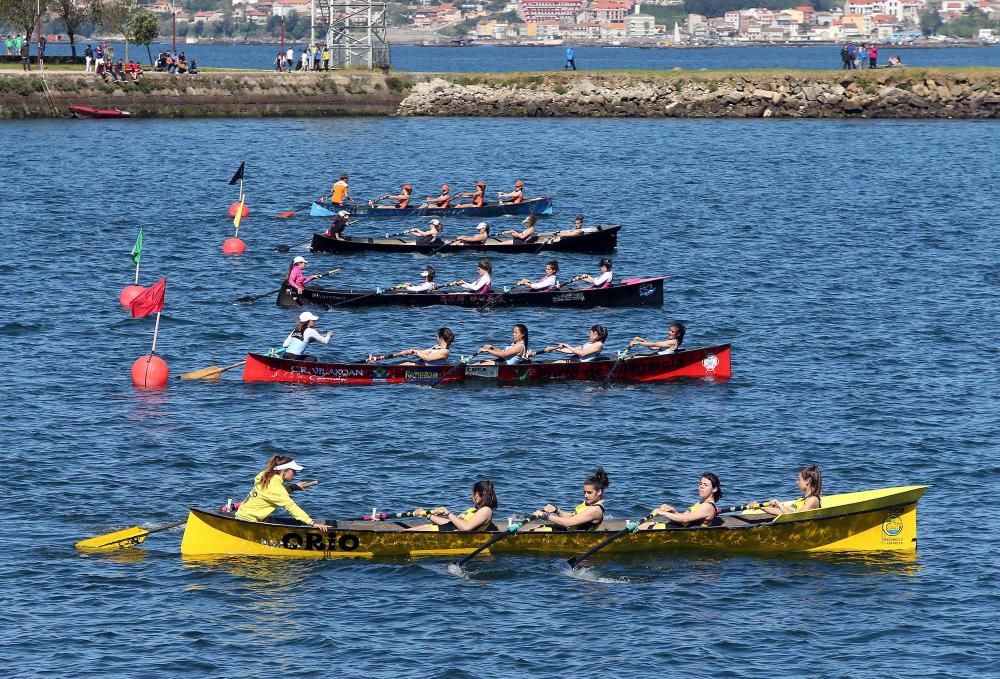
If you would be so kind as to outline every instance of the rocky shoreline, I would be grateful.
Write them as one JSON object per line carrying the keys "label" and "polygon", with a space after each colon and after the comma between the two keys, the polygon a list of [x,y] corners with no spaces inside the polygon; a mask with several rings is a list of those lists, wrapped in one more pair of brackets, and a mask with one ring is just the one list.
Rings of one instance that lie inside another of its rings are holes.
{"label": "rocky shoreline", "polygon": [[223,117],[368,116],[585,117],[785,118],[1000,118],[1000,69],[902,69],[838,72],[617,72],[514,74],[414,74],[386,76],[365,71],[309,74],[278,74],[266,72],[215,72],[192,77],[151,74],[136,83],[106,84],[92,75],[75,72],[49,72],[44,81],[36,74],[0,73],[0,118],[64,117],[70,105],[126,109],[135,117]]}

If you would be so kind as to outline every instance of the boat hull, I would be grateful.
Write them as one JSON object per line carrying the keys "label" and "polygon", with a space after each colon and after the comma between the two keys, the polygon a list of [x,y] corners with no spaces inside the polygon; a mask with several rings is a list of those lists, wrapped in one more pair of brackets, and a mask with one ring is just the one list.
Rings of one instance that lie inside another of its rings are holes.
{"label": "boat hull", "polygon": [[483,295],[465,292],[393,293],[379,293],[373,290],[360,291],[326,288],[306,285],[301,296],[286,284],[278,294],[277,301],[278,306],[293,307],[311,305],[342,308],[349,307],[418,306],[442,305],[477,308],[486,306],[495,307],[533,306],[563,308],[662,306],[664,278],[628,279],[608,288],[564,288],[543,292],[516,290],[506,293],[499,291]]}
{"label": "boat hull", "polygon": [[349,211],[353,216],[370,218],[447,217],[491,218],[505,216],[552,215],[552,197],[543,196],[526,200],[519,204],[490,202],[481,207],[464,207],[434,208],[422,207],[396,208],[389,206],[373,207],[367,204],[359,204],[333,209],[314,202],[310,208],[310,215],[316,217],[332,217],[341,209]]}
{"label": "boat hull", "polygon": [[324,363],[294,360],[249,353],[244,367],[243,378],[244,382],[274,382],[360,386],[409,383],[416,384],[432,383],[443,377],[443,382],[458,382],[469,380],[510,385],[549,381],[605,381],[611,374],[611,381],[618,383],[655,383],[681,378],[695,378],[710,379],[731,377],[731,346],[727,344],[685,350],[674,354],[638,356],[620,362],[615,359],[589,362],[528,362],[516,365],[453,364],[441,366],[405,366],[389,364],[345,363]]}
{"label": "boat hull", "polygon": [[96,109],[91,107],[79,106],[70,106],[69,111],[74,117],[81,118],[111,119],[124,118],[130,118],[131,114],[126,111],[122,111],[118,109]]}
{"label": "boat hull", "polygon": [[[825,496],[823,509],[792,514],[773,519],[757,510],[724,516],[717,527],[671,527],[628,534],[605,547],[601,557],[648,556],[679,551],[716,552],[738,554],[772,554],[818,552],[915,552],[917,544],[917,503],[927,486],[907,486]],[[366,522],[326,520],[332,527],[326,534],[288,518],[260,523],[237,520],[231,515],[191,508],[180,550],[185,557],[246,555],[291,558],[392,558],[453,557],[471,553],[506,527],[477,533],[407,531],[405,527],[421,523],[417,521]],[[625,526],[624,520],[607,520],[594,532],[520,532],[494,544],[486,553],[559,556],[568,557],[586,552]]]}
{"label": "boat hull", "polygon": [[312,236],[310,251],[343,254],[351,254],[365,252],[383,252],[429,254],[462,252],[525,253],[535,254],[542,251],[565,252],[578,252],[596,254],[615,252],[620,225],[605,225],[590,228],[580,235],[554,239],[554,233],[540,233],[537,240],[527,243],[513,242],[509,239],[501,240],[492,238],[483,243],[463,245],[444,241],[424,242],[413,239],[349,236],[339,239],[317,233]]}

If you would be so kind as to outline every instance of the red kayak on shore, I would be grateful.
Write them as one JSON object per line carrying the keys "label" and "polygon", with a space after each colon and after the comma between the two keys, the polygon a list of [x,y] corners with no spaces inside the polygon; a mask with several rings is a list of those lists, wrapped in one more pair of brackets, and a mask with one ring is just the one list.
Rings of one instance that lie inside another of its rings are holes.
{"label": "red kayak on shore", "polygon": [[247,355],[243,376],[244,382],[275,382],[361,386],[408,383],[429,384],[438,382],[491,381],[497,384],[521,384],[550,381],[604,381],[611,375],[611,381],[621,383],[655,383],[680,378],[731,378],[731,344],[686,349],[668,355],[650,354],[633,356],[619,362],[616,358],[585,362],[527,361],[514,365],[484,365],[456,363],[437,366],[354,363],[323,363],[252,354]]}
{"label": "red kayak on shore", "polygon": [[77,118],[99,118],[103,119],[116,118],[131,118],[131,113],[117,109],[97,109],[90,107],[74,105],[69,107],[70,114]]}

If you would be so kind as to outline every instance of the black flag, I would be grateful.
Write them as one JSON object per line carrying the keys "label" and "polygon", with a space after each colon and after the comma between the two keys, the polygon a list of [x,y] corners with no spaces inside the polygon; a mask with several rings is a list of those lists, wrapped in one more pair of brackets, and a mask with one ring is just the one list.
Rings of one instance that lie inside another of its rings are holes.
{"label": "black flag", "polygon": [[229,183],[230,185],[234,185],[241,181],[244,177],[245,161],[241,163],[238,169],[233,176]]}

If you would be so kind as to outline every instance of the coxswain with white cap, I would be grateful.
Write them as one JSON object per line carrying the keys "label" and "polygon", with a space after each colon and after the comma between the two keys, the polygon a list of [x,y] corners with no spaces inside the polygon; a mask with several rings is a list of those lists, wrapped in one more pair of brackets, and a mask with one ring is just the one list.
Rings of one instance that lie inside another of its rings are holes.
{"label": "coxswain with white cap", "polygon": [[315,328],[315,322],[319,320],[317,316],[308,311],[304,311],[299,316],[299,321],[283,343],[285,350],[283,358],[294,360],[309,361],[317,361],[316,357],[306,355],[305,351],[311,341],[317,341],[327,345],[333,335],[332,331],[327,331],[325,335],[319,333]]}
{"label": "coxswain with white cap", "polygon": [[330,236],[338,240],[344,240],[343,235],[342,234],[347,225],[351,223],[349,220],[350,213],[344,209],[337,212],[337,213],[329,227],[325,233],[325,235]]}
{"label": "coxswain with white cap", "polygon": [[431,219],[427,230],[416,229],[409,229],[403,232],[417,236],[421,244],[429,244],[438,241],[443,233],[444,228],[439,219]]}
{"label": "coxswain with white cap", "polygon": [[302,256],[296,256],[293,260],[289,268],[286,278],[287,283],[290,287],[294,288],[298,295],[302,295],[304,290],[304,285],[319,277],[316,276],[305,276],[304,271],[308,261]]}
{"label": "coxswain with white cap", "polygon": [[502,204],[505,201],[515,204],[523,203],[523,189],[524,183],[520,179],[514,183],[514,190],[508,193],[498,192],[499,198]]}
{"label": "coxswain with white cap", "polygon": [[424,279],[422,283],[414,285],[410,283],[401,284],[403,289],[407,292],[418,293],[429,292],[435,289],[434,279],[436,273],[433,267],[428,264],[420,274]]}
{"label": "coxswain with white cap", "polygon": [[529,243],[538,239],[535,230],[535,226],[537,222],[537,215],[530,215],[522,221],[524,228],[521,232],[514,230],[504,230],[501,235],[509,235],[512,239],[511,244],[515,241],[523,243]]}
{"label": "coxswain with white cap", "polygon": [[483,243],[488,240],[490,236],[489,231],[489,225],[485,222],[480,222],[477,226],[477,234],[473,235],[462,235],[457,237],[453,244],[478,244]]}
{"label": "coxswain with white cap", "polygon": [[[268,461],[266,468],[255,477],[253,486],[248,496],[240,505],[235,515],[236,519],[247,521],[260,522],[266,520],[277,508],[284,508],[294,519],[326,533],[329,525],[314,520],[292,500],[285,482],[293,482],[297,472],[303,470],[302,466],[289,457],[280,455],[273,455]],[[310,485],[315,485],[311,482],[304,482],[290,485],[292,490],[301,490]]]}

